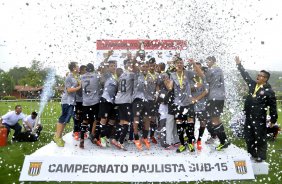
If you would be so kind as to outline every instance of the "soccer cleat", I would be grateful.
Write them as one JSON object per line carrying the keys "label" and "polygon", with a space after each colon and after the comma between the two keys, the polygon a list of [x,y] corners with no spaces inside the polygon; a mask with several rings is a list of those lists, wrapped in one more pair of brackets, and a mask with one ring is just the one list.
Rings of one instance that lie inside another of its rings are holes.
{"label": "soccer cleat", "polygon": [[118,147],[118,141],[117,143],[116,139],[112,139],[111,142],[111,144],[117,147]]}
{"label": "soccer cleat", "polygon": [[79,147],[82,149],[84,149],[84,139],[81,139],[80,142]]}
{"label": "soccer cleat", "polygon": [[202,148],[201,141],[197,141],[197,150],[201,150]]}
{"label": "soccer cleat", "polygon": [[107,147],[107,138],[105,136],[100,138],[102,148],[103,147]]}
{"label": "soccer cleat", "polygon": [[62,138],[58,138],[55,134],[53,138],[53,139],[57,146],[60,147],[64,147],[65,142],[64,141]]}
{"label": "soccer cleat", "polygon": [[116,147],[125,151],[127,151],[127,150],[124,145],[125,144],[121,144],[119,141],[116,146]]}
{"label": "soccer cleat", "polygon": [[230,142],[227,141],[223,144],[219,144],[215,149],[218,151],[220,151],[226,148],[230,145]]}
{"label": "soccer cleat", "polygon": [[153,136],[151,137],[150,138],[152,143],[157,144],[157,141],[155,137]]}
{"label": "soccer cleat", "polygon": [[195,151],[194,146],[194,145],[189,143],[188,146],[188,148],[190,152],[194,152]]}
{"label": "soccer cleat", "polygon": [[74,132],[73,135],[74,138],[77,142],[79,139],[79,132]]}
{"label": "soccer cleat", "polygon": [[176,151],[178,153],[180,153],[186,150],[186,146],[182,145],[180,145]]}
{"label": "soccer cleat", "polygon": [[165,147],[165,150],[171,150],[175,149],[175,146],[173,145],[169,145]]}
{"label": "soccer cleat", "polygon": [[102,147],[101,140],[97,140],[95,141],[94,139],[95,144],[99,147]]}
{"label": "soccer cleat", "polygon": [[205,143],[208,144],[212,144],[216,141],[215,140],[213,137],[209,137],[211,138],[207,139]]}
{"label": "soccer cleat", "polygon": [[140,140],[134,140],[134,143],[137,148],[137,149],[141,151],[142,149],[142,145]]}
{"label": "soccer cleat", "polygon": [[145,145],[147,149],[150,149],[150,143],[148,139],[146,138],[147,139],[142,138],[142,140]]}

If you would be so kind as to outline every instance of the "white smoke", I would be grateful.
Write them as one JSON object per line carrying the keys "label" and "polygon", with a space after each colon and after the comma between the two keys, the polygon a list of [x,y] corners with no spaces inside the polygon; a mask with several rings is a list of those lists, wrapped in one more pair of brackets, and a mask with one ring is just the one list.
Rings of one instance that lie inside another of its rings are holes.
{"label": "white smoke", "polygon": [[55,75],[56,73],[54,69],[50,69],[47,75],[45,80],[43,89],[40,100],[40,107],[38,115],[39,118],[42,113],[49,99],[52,97],[53,93],[53,87],[55,83],[56,79],[55,81]]}

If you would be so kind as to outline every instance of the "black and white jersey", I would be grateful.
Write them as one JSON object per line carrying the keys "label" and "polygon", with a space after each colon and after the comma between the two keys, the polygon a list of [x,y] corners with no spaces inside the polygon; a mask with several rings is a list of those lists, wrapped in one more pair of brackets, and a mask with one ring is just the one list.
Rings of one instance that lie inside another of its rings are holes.
{"label": "black and white jersey", "polygon": [[105,73],[107,74],[104,74],[105,81],[104,86],[102,97],[108,101],[106,102],[109,102],[113,104],[114,102],[117,91],[117,79],[114,75],[110,73]]}
{"label": "black and white jersey", "polygon": [[178,106],[187,106],[191,104],[192,104],[191,86],[190,81],[195,77],[195,73],[192,71],[188,71],[184,70],[183,73],[183,77],[178,77],[176,72],[173,72],[170,77],[171,77],[171,80],[173,80],[174,99],[174,104]]}
{"label": "black and white jersey", "polygon": [[145,78],[145,96],[147,100],[151,100],[149,101],[155,100],[155,96],[157,84],[158,74],[154,74],[148,73]]}
{"label": "black and white jersey", "polygon": [[135,74],[133,72],[125,71],[120,77],[118,83],[118,91],[115,100],[115,104],[119,104],[130,103],[132,102],[132,97],[134,85],[134,78]]}
{"label": "black and white jersey", "polygon": [[100,98],[102,93],[102,87],[100,77],[101,76],[97,73],[92,72],[88,72],[81,76],[82,93],[83,105],[84,106],[91,106],[99,103]]}
{"label": "black and white jersey", "polygon": [[146,86],[145,85],[145,77],[143,73],[137,73],[136,75],[135,73],[134,82],[134,86],[132,100],[136,99],[137,98],[142,99],[146,101],[147,101],[147,99],[145,95]]}
{"label": "black and white jersey", "polygon": [[222,69],[216,66],[209,69],[208,70],[206,74],[207,84],[208,82],[209,88],[208,100],[224,100],[225,98],[225,91],[224,78]]}

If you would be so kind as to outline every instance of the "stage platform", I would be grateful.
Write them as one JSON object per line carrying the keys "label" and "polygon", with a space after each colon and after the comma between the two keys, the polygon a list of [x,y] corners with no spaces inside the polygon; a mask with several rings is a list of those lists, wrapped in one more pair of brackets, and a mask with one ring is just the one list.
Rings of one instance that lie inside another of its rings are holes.
{"label": "stage platform", "polygon": [[63,138],[66,142],[64,147],[57,147],[53,141],[49,144],[39,149],[31,155],[26,156],[19,181],[110,181],[139,182],[161,182],[165,181],[172,182],[182,181],[221,180],[239,180],[254,179],[254,174],[268,174],[268,163],[253,163],[245,150],[239,148],[232,144],[228,148],[221,151],[215,151],[215,144],[209,145],[202,143],[203,147],[201,151],[176,153],[176,148],[172,150],[166,150],[159,145],[151,143],[151,147],[149,151],[143,146],[143,151],[138,151],[133,143],[125,143],[127,151],[117,149],[115,146],[104,148],[99,147],[91,143],[89,139],[85,139],[85,149],[79,148],[79,141],[74,140],[71,133],[67,133]]}

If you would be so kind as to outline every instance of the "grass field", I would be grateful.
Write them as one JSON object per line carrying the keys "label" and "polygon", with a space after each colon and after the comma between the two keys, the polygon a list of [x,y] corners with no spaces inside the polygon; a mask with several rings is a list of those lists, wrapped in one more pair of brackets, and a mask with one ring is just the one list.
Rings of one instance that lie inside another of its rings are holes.
{"label": "grass field", "polygon": [[[8,145],[4,147],[0,147],[0,184],[19,183],[19,178],[25,155],[29,155],[36,151],[39,148],[51,142],[57,119],[61,113],[60,106],[59,102],[49,102],[45,108],[44,112],[41,117],[41,121],[44,127],[44,128],[39,141],[34,143],[18,143],[20,142],[12,143],[9,141]],[[268,161],[270,164],[270,168],[269,175],[265,175],[257,176],[255,180],[251,181],[236,181],[214,182],[200,182],[203,183],[242,183],[246,184],[253,183],[272,183],[274,184],[281,183],[282,179],[282,135],[280,134],[278,138],[275,142],[269,142],[268,151]],[[38,111],[39,107],[39,103],[34,101],[35,102],[29,102],[24,101],[20,102],[0,102],[0,115],[4,114],[10,110],[14,110],[15,105],[20,104],[22,105],[24,114],[28,114],[34,110]],[[242,148],[245,148],[244,140],[236,138],[232,138],[232,143]],[[281,127],[282,114],[280,109],[279,115],[279,122]],[[72,130],[72,122],[67,128],[66,133]],[[282,108],[281,103],[278,108],[281,109]],[[34,183],[43,183],[41,182],[31,182]],[[50,183],[59,183],[57,182],[47,182]],[[68,182],[59,182],[62,183],[70,183]],[[11,133],[9,139],[11,141]],[[71,183],[77,183],[76,181]]]}

